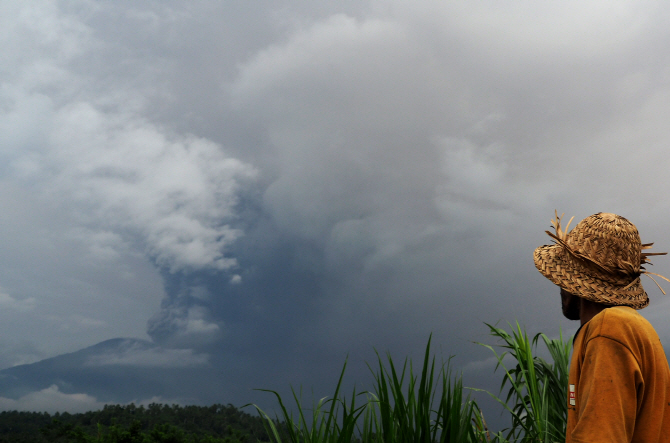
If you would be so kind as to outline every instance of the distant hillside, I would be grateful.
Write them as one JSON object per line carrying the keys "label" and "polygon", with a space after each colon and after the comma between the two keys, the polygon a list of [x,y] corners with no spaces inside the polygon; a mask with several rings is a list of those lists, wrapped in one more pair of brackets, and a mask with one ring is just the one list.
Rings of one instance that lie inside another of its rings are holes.
{"label": "distant hillside", "polygon": [[[211,387],[203,386],[210,380],[218,380],[220,376],[209,363],[205,355],[194,354],[187,350],[165,349],[148,341],[128,338],[118,338],[101,342],[93,346],[71,353],[61,355],[34,363],[7,368],[0,371],[0,397],[16,400],[28,394],[56,386],[60,392],[68,394],[85,393],[104,403],[130,403],[158,397],[155,401],[185,404],[205,404],[220,403],[223,396]],[[206,393],[197,398],[193,398],[194,393]]]}

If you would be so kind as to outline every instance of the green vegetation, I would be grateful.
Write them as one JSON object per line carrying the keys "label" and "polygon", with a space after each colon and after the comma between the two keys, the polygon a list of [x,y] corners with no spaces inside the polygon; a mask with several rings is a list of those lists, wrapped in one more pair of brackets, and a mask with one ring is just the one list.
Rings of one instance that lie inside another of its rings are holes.
{"label": "green vegetation", "polygon": [[[435,357],[431,355],[429,338],[420,372],[415,373],[412,362],[406,359],[401,368],[395,365],[390,355],[384,359],[379,356],[377,369],[370,368],[375,378],[374,392],[353,393],[348,401],[340,392],[346,361],[333,396],[319,400],[310,410],[303,406],[299,395],[293,392],[296,414],[288,408],[279,394],[273,391],[280,405],[281,416],[274,419],[257,407],[258,412],[265,420],[266,429],[272,443],[408,443],[543,442],[564,442],[567,413],[567,383],[571,340],[558,339],[553,340],[540,333],[531,340],[517,322],[511,333],[488,324],[492,336],[502,341],[498,346],[505,350],[499,354],[492,345],[481,344],[493,352],[498,362],[495,369],[503,369],[501,393],[509,386],[505,401],[490,393],[511,416],[510,428],[492,434],[487,428],[483,412],[472,398],[467,395],[460,376],[453,374],[448,361],[436,365]],[[549,362],[537,355],[537,347],[540,337],[554,362]],[[508,354],[515,366],[508,369],[503,361]],[[277,423],[284,423],[285,427],[278,428]]]}
{"label": "green vegetation", "polygon": [[[501,391],[510,386],[504,401],[494,396],[510,414],[512,419],[512,425],[503,439],[502,433],[496,437],[503,441],[526,442],[564,442],[567,417],[567,394],[570,350],[572,346],[572,339],[564,340],[562,334],[555,341],[542,334],[537,334],[531,341],[526,333],[517,323],[511,334],[502,329],[487,324],[492,335],[502,340],[505,351],[500,355],[490,345],[483,345],[493,351],[498,361],[496,368],[501,367],[504,372]],[[553,359],[553,364],[534,354],[540,337]],[[516,363],[514,368],[508,369],[503,362],[504,355],[510,355]]]}
{"label": "green vegetation", "polygon": [[[341,389],[347,362],[343,367],[333,396],[318,400],[308,408],[303,405],[300,392],[293,391],[294,408],[289,408],[277,391],[270,391],[279,403],[280,416],[273,418],[256,406],[259,416],[252,416],[232,406],[215,405],[207,407],[151,404],[147,407],[108,405],[101,410],[78,414],[54,414],[10,411],[0,413],[0,442],[27,443],[59,442],[98,443],[247,443],[255,442],[288,443],[508,443],[549,443],[565,441],[565,429],[567,414],[567,383],[571,340],[560,337],[554,340],[540,333],[531,339],[517,323],[510,331],[488,325],[491,335],[499,341],[495,346],[481,344],[493,352],[497,360],[496,371],[502,369],[501,398],[490,392],[510,416],[510,428],[494,433],[487,429],[484,413],[469,393],[479,389],[465,388],[459,375],[452,372],[450,360],[438,362],[431,352],[431,338],[427,344],[423,360],[418,372],[409,358],[398,366],[388,354],[383,357],[377,353],[376,367],[369,366],[374,380],[373,391],[354,392],[347,399]],[[537,355],[538,344],[543,344],[551,362]]]}
{"label": "green vegetation", "polygon": [[88,412],[80,414],[58,413],[51,415],[47,413],[10,411],[0,412],[0,443],[58,443],[62,442],[91,443],[253,443],[268,440],[261,418],[243,412],[231,405],[214,405],[206,407],[195,406],[163,405],[154,403],[147,406],[122,405],[107,405],[101,410]]}

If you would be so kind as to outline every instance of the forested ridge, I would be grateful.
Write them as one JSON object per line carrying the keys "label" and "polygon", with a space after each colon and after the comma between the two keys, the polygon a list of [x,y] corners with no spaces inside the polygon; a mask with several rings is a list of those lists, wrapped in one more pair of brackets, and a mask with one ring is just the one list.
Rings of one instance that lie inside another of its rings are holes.
{"label": "forested ridge", "polygon": [[51,414],[44,412],[6,411],[0,412],[0,443],[56,443],[60,442],[143,443],[248,443],[268,440],[261,418],[244,412],[231,405],[193,406],[167,405],[152,403],[147,406],[125,405],[106,405],[100,410],[74,414],[60,413]]}

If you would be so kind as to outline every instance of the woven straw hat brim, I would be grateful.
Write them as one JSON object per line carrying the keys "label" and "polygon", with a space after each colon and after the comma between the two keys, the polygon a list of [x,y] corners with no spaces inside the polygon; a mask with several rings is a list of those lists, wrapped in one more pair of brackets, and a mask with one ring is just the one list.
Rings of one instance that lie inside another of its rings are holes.
{"label": "woven straw hat brim", "polygon": [[583,263],[568,253],[559,245],[546,245],[537,248],[534,252],[534,259],[535,265],[539,272],[555,284],[570,293],[592,301],[606,304],[627,306],[637,309],[641,309],[649,305],[649,299],[638,277],[633,285],[617,285],[597,278],[589,274]]}

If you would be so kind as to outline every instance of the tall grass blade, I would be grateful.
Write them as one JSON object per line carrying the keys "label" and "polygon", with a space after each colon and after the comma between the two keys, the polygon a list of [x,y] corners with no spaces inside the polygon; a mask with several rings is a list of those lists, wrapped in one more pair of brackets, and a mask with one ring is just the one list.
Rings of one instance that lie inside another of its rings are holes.
{"label": "tall grass blade", "polygon": [[[504,372],[500,393],[509,385],[505,401],[491,394],[512,416],[512,425],[504,439],[518,442],[540,442],[549,443],[565,441],[565,428],[567,420],[567,381],[571,340],[564,341],[562,333],[558,340],[551,340],[543,334],[538,334],[531,340],[517,321],[515,326],[510,325],[511,334],[503,329],[487,324],[492,335],[502,340],[500,347],[507,350],[499,355],[492,346],[481,344],[494,352],[497,361],[496,370],[501,367]],[[553,359],[553,364],[534,354],[540,336]],[[508,369],[503,362],[505,355],[510,355],[516,363],[514,368]]]}

